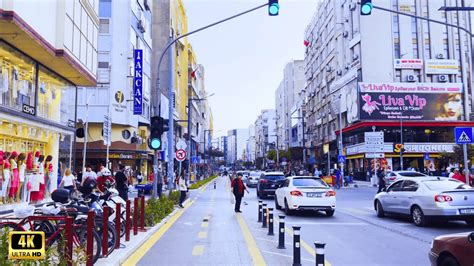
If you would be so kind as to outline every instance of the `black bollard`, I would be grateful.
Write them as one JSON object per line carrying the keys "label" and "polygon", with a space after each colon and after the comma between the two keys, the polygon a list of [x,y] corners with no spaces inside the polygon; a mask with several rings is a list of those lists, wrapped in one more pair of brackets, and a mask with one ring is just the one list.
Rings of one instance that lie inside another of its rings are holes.
{"label": "black bollard", "polygon": [[216,189],[216,181],[214,181],[214,189]]}
{"label": "black bollard", "polygon": [[263,203],[262,208],[262,228],[267,228],[267,213],[268,209],[267,208],[267,204],[265,203]]}
{"label": "black bollard", "polygon": [[268,235],[274,235],[274,231],[273,214],[273,208],[268,208],[269,221],[268,228]]}
{"label": "black bollard", "polygon": [[262,222],[262,205],[263,201],[261,200],[259,200],[258,203],[258,222]]}
{"label": "black bollard", "polygon": [[314,243],[316,250],[316,266],[325,266],[325,257],[324,253],[325,243],[318,242],[314,242]]}
{"label": "black bollard", "polygon": [[300,236],[300,232],[301,226],[292,226],[293,230],[293,266],[301,266],[301,251]]}
{"label": "black bollard", "polygon": [[279,215],[279,236],[278,249],[285,249],[285,215]]}

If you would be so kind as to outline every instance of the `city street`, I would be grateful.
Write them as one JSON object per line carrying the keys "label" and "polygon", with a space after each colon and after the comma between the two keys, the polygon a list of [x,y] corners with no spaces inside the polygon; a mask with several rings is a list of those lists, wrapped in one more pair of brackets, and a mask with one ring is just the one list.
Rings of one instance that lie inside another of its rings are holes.
{"label": "city street", "polygon": [[[293,225],[301,225],[301,255],[303,265],[314,265],[314,241],[326,242],[326,265],[429,265],[428,254],[432,238],[438,235],[472,230],[464,222],[455,222],[424,228],[417,227],[406,219],[386,218],[377,218],[371,206],[375,188],[346,188],[337,191],[337,207],[335,217],[328,218],[322,214],[306,213],[295,214],[286,218],[286,249],[277,249],[278,235],[268,237],[267,232],[257,221],[258,200],[253,189],[243,198],[247,205],[242,205],[243,214],[235,214],[230,199],[229,181],[223,177],[219,177],[215,191],[212,183],[204,190],[191,191],[191,201],[183,211],[176,213],[177,219],[171,219],[169,229],[159,231],[123,265],[207,265],[232,264],[247,265],[256,264],[277,265],[292,265],[292,230],[288,230]],[[263,200],[273,208],[273,198]],[[275,233],[279,224],[275,220]],[[283,212],[276,211],[275,217]]]}

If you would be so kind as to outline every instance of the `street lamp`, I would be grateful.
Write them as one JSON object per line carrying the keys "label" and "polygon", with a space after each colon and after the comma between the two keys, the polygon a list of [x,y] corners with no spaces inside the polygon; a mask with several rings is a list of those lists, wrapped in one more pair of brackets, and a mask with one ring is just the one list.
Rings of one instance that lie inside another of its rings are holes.
{"label": "street lamp", "polygon": [[84,172],[86,159],[86,155],[88,138],[88,126],[89,122],[88,117],[89,103],[93,95],[94,97],[95,93],[92,93],[88,98],[86,102],[86,109],[85,128],[84,140],[83,155],[83,159],[82,170],[84,174]]}

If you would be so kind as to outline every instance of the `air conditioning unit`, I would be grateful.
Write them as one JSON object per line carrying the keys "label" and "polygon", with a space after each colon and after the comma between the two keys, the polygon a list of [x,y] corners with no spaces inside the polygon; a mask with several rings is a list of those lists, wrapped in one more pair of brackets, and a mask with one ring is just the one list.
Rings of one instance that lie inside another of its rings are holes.
{"label": "air conditioning unit", "polygon": [[438,75],[437,80],[438,78],[438,82],[448,82],[449,78],[448,75]]}
{"label": "air conditioning unit", "polygon": [[336,72],[337,75],[341,76],[342,74],[342,70],[338,69]]}
{"label": "air conditioning unit", "polygon": [[417,80],[416,76],[414,75],[407,75],[406,77],[406,81],[409,82],[416,82]]}
{"label": "air conditioning unit", "polygon": [[355,4],[357,3],[350,3],[349,6],[349,10],[354,11],[355,10],[357,5]]}
{"label": "air conditioning unit", "polygon": [[353,61],[356,61],[359,57],[359,55],[358,54],[354,54],[353,57]]}
{"label": "air conditioning unit", "polygon": [[444,59],[444,54],[440,53],[436,55],[436,58],[439,59]]}
{"label": "air conditioning unit", "polygon": [[342,35],[343,35],[344,38],[347,38],[348,36],[348,31],[344,31]]}
{"label": "air conditioning unit", "polygon": [[346,63],[345,68],[347,71],[349,69],[351,65],[349,64],[351,63]]}

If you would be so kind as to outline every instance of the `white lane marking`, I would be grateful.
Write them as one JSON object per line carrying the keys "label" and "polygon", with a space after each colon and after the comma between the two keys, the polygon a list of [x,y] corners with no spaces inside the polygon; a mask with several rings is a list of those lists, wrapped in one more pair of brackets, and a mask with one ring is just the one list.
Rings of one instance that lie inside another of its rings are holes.
{"label": "white lane marking", "polygon": [[370,225],[367,223],[360,223],[354,222],[356,223],[344,222],[322,222],[324,223],[318,222],[295,222],[295,224],[300,225],[322,225],[326,226],[327,225],[332,225],[355,226]]}
{"label": "white lane marking", "polygon": [[[293,256],[288,255],[274,252],[262,250],[261,252],[263,253],[267,253],[268,254],[281,256],[291,258],[293,258]],[[312,262],[314,262],[314,260],[309,259],[305,258],[301,258],[301,260]]]}
{"label": "white lane marking", "polygon": [[269,242],[278,243],[278,241],[274,240],[267,239],[263,238],[260,238],[256,237],[255,239]]}
{"label": "white lane marking", "polygon": [[397,225],[408,226],[413,224],[406,222],[408,223],[404,223],[398,222],[400,223],[393,223]]}

